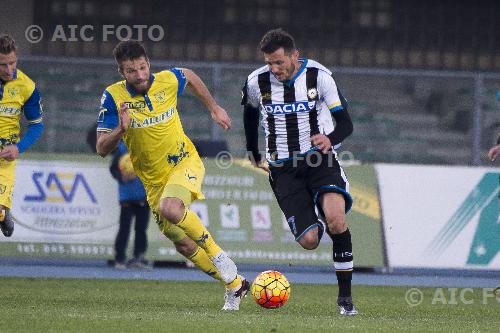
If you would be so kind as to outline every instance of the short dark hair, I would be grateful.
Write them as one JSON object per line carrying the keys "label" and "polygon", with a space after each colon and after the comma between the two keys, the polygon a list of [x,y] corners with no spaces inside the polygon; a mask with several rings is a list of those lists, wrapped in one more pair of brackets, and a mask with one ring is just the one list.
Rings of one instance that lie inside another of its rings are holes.
{"label": "short dark hair", "polygon": [[0,34],[0,53],[3,54],[9,54],[12,52],[16,52],[17,48],[14,40],[10,35],[4,34]]}
{"label": "short dark hair", "polygon": [[123,41],[117,44],[113,51],[113,55],[119,66],[123,61],[128,60],[134,60],[143,57],[148,58],[146,51],[144,47],[140,42],[133,40],[126,40],[128,41]]}
{"label": "short dark hair", "polygon": [[287,32],[280,28],[276,29],[270,30],[265,34],[261,40],[260,45],[260,50],[265,53],[272,53],[281,48],[282,48],[288,53],[296,49],[294,38]]}

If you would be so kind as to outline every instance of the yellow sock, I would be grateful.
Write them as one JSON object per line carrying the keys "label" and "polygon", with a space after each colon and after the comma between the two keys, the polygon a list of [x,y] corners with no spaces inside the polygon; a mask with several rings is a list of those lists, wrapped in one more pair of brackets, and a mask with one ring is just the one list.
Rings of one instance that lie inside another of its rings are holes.
{"label": "yellow sock", "polygon": [[199,269],[208,275],[224,284],[226,288],[231,289],[237,288],[241,285],[242,281],[241,277],[238,275],[230,284],[225,284],[221,277],[220,273],[209,258],[205,251],[202,248],[198,247],[194,254],[187,258]]}
{"label": "yellow sock", "polygon": [[229,289],[233,289],[238,287],[242,284],[242,280],[240,276],[241,275],[237,275],[236,277],[231,283],[227,284],[226,283],[226,288]]}
{"label": "yellow sock", "polygon": [[210,259],[206,253],[202,248],[198,247],[194,254],[187,258],[198,268],[204,272],[208,275],[221,282],[224,283],[219,272]]}
{"label": "yellow sock", "polygon": [[182,220],[176,225],[186,232],[186,235],[190,238],[210,256],[215,257],[222,249],[216,244],[211,235],[205,227],[200,219],[197,214],[192,211],[187,209]]}

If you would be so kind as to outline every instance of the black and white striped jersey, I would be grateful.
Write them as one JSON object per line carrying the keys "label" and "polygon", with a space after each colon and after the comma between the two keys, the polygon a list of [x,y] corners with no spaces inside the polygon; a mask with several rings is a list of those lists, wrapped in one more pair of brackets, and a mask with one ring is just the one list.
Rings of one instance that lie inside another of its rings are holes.
{"label": "black and white striped jersey", "polygon": [[316,134],[330,134],[335,127],[330,113],[346,108],[347,104],[338,89],[330,71],[318,62],[307,59],[299,59],[301,63],[300,69],[292,80],[282,82],[277,80],[267,65],[256,70],[249,75],[243,90],[243,97],[242,104],[248,104],[255,108],[260,108],[261,122],[265,132],[266,144],[266,158],[270,161],[287,159],[299,154],[305,153],[314,148],[311,144],[310,137]]}

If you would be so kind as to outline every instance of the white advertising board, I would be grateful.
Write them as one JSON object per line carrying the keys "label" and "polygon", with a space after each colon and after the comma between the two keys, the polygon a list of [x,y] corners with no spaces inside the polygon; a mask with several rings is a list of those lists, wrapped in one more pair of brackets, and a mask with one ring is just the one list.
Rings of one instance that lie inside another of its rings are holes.
{"label": "white advertising board", "polygon": [[12,212],[17,221],[15,225],[15,232],[11,238],[3,238],[3,241],[14,242],[91,243],[113,242],[116,233],[119,210],[117,194],[117,183],[111,176],[107,165],[87,163],[77,163],[58,161],[31,161],[19,160],[17,166]]}
{"label": "white advertising board", "polygon": [[400,267],[453,268],[461,269],[476,268],[500,270],[500,250],[499,181],[500,169],[476,167],[478,168],[460,167],[420,166],[377,164],[376,169],[378,177],[382,209],[385,241],[389,267]]}

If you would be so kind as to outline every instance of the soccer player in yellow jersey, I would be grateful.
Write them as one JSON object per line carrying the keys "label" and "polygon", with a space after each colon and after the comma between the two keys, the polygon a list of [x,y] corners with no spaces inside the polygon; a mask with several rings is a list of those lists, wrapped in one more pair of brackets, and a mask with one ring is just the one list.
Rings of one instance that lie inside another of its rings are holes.
{"label": "soccer player in yellow jersey", "polygon": [[125,80],[112,84],[105,89],[98,118],[97,141],[96,148],[99,155],[105,156],[115,149],[122,138],[130,153],[134,170],[145,186],[148,201],[162,233],[174,243],[177,250],[196,265],[201,270],[225,284],[226,289],[223,310],[238,310],[242,298],[248,291],[249,283],[237,273],[237,268],[235,264],[214,240],[196,213],[189,209],[189,205],[195,200],[204,199],[201,186],[204,175],[204,166],[193,144],[183,131],[177,108],[177,100],[186,86],[210,111],[213,120],[225,129],[230,129],[231,122],[225,110],[217,104],[201,79],[190,69],[174,68],[151,74],[149,60],[143,45],[136,41],[125,41],[118,44],[113,52],[120,73]]}
{"label": "soccer player in yellow jersey", "polygon": [[[10,237],[14,230],[14,221],[11,214],[12,196],[14,186],[16,161],[17,157],[38,140],[43,132],[42,113],[39,91],[32,80],[17,67],[17,51],[15,41],[8,35],[0,35],[0,228],[5,237]],[[20,121],[23,113],[28,122],[28,130],[21,140],[19,137],[20,129]]]}

